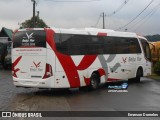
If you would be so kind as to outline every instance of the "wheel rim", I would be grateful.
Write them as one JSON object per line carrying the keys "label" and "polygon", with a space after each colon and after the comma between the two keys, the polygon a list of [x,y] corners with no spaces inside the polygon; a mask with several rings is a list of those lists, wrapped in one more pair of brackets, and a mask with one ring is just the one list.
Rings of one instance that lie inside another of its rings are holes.
{"label": "wheel rim", "polygon": [[97,82],[95,78],[94,77],[91,81],[91,85],[94,89],[97,88]]}

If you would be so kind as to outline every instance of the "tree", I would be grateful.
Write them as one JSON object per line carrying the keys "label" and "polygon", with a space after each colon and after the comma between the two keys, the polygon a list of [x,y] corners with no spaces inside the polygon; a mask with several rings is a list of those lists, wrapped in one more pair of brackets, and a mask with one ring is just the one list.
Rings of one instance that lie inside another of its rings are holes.
{"label": "tree", "polygon": [[160,35],[158,34],[154,35],[150,35],[144,36],[151,42],[153,42],[160,41]]}
{"label": "tree", "polygon": [[[48,27],[44,21],[37,16],[35,16],[35,28],[41,28]],[[33,16],[31,19],[27,20],[26,21],[22,23],[20,28],[33,28]]]}

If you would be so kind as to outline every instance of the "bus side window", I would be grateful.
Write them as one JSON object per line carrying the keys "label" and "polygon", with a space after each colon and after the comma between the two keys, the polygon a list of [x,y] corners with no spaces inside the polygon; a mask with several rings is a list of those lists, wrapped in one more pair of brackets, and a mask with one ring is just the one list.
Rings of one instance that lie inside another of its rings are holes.
{"label": "bus side window", "polygon": [[103,50],[104,48],[104,54],[116,54],[117,52],[117,48],[116,44],[117,42],[115,37],[106,36],[108,37],[104,37],[104,45]]}
{"label": "bus side window", "polygon": [[87,50],[87,43],[86,45],[87,41],[87,38],[89,38],[85,35],[80,35],[76,34],[71,36],[73,37],[70,39],[69,38],[68,44],[69,48],[68,46],[68,54],[71,55],[81,55],[86,54]]}
{"label": "bus side window", "polygon": [[133,53],[141,53],[141,49],[137,39],[136,38],[132,38],[131,40],[130,38],[130,43],[129,47],[130,45],[129,49],[130,47],[130,52]]}
{"label": "bus side window", "polygon": [[104,49],[103,44],[103,40],[104,42],[103,37],[99,36],[91,36],[89,40],[89,42],[88,49],[89,47],[88,51],[89,49],[88,53],[91,54],[104,54],[103,47]]}
{"label": "bus side window", "polygon": [[68,56],[69,52],[68,49],[69,51],[69,45],[68,45],[70,40],[72,39],[72,35],[70,34],[55,34],[54,37],[56,45],[56,47],[57,51],[62,52],[60,53],[67,54]]}
{"label": "bus side window", "polygon": [[54,39],[55,43],[60,43],[60,34],[59,33],[57,34],[58,33],[54,34]]}
{"label": "bus side window", "polygon": [[117,46],[118,51],[117,49],[118,54],[126,54],[130,53],[129,44],[130,43],[128,38],[117,38],[118,39]]}

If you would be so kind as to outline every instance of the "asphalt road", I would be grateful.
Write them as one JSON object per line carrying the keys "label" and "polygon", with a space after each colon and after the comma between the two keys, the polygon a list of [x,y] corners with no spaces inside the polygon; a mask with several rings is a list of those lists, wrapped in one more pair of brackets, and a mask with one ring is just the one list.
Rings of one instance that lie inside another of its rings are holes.
{"label": "asphalt road", "polygon": [[[128,92],[109,92],[108,85],[119,85],[126,81],[100,86],[100,88],[94,91],[82,90],[75,89],[67,90],[40,90],[36,88],[16,88],[12,83],[11,70],[5,71],[0,66],[0,110],[3,111],[160,111],[160,81],[156,81],[151,79],[146,78],[142,78],[140,83],[129,83]],[[72,120],[76,119],[80,120],[83,119],[92,120],[90,119],[99,120],[117,120],[115,119],[122,120],[132,120],[136,119],[137,120],[159,120],[159,118],[149,117],[135,117],[137,118],[129,117],[126,118],[122,117],[119,118],[115,117],[93,117],[95,118],[87,117],[83,118],[73,117],[67,117],[66,119]],[[5,118],[6,119],[24,120],[27,120],[27,118]],[[65,118],[59,117],[53,119],[63,119]],[[54,118],[45,118],[45,120],[50,119]],[[3,120],[4,118],[0,118]]]}

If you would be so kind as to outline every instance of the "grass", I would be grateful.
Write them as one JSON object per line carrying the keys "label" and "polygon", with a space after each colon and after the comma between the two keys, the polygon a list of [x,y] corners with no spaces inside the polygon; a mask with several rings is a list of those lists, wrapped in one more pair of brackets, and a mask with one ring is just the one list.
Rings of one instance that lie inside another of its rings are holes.
{"label": "grass", "polygon": [[151,75],[147,77],[152,79],[156,80],[160,80],[160,76],[154,73]]}

